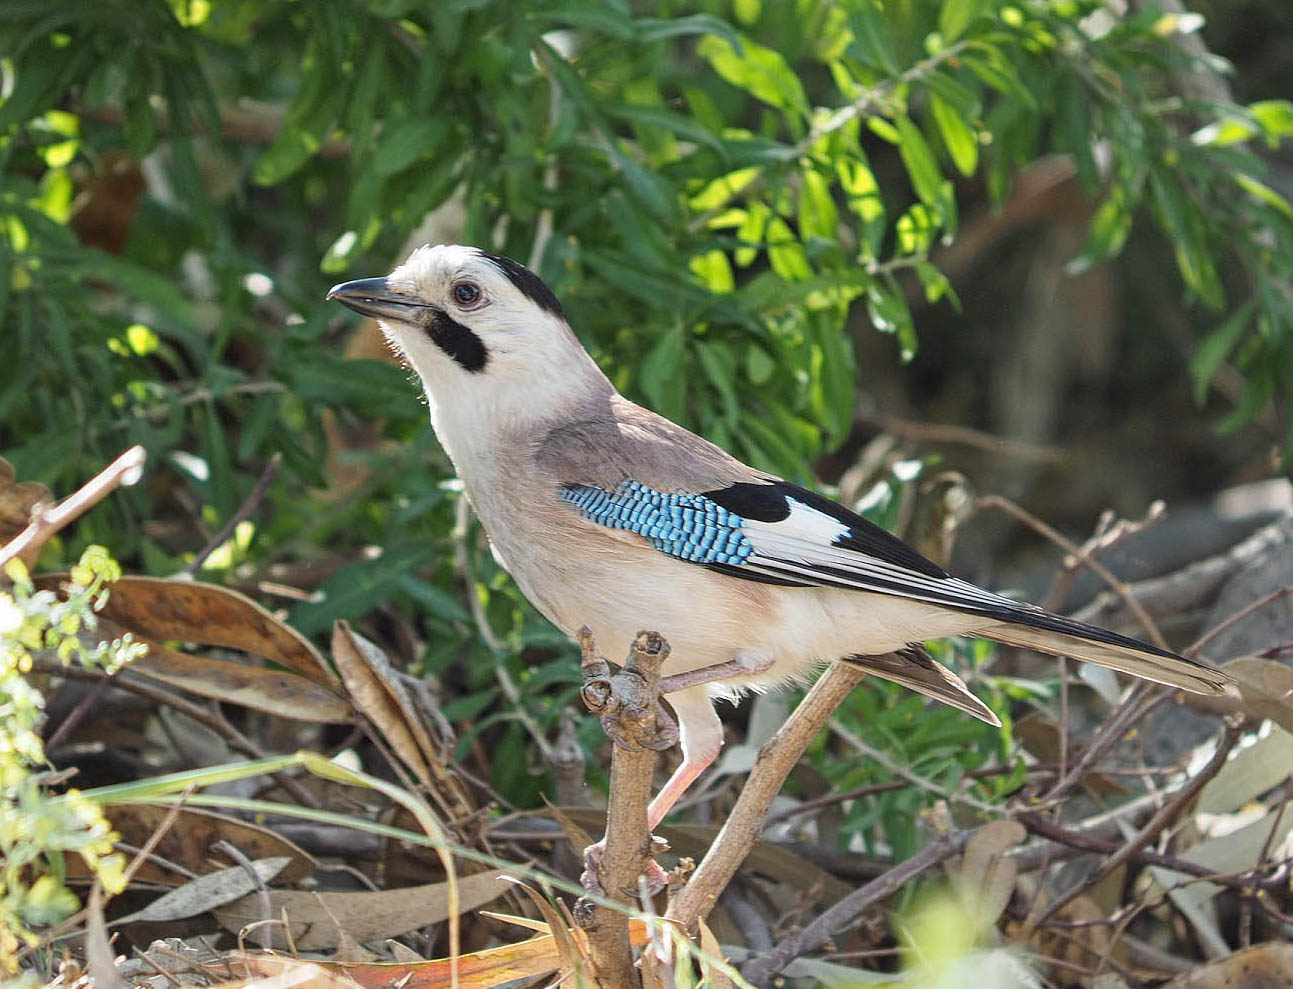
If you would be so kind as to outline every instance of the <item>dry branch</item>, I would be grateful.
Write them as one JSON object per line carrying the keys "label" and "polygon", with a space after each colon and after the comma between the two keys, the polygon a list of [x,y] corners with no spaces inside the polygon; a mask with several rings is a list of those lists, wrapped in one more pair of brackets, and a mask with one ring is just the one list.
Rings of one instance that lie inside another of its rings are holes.
{"label": "dry branch", "polygon": [[48,539],[86,512],[118,487],[134,485],[140,478],[147,453],[142,446],[135,446],[126,451],[76,492],[55,506],[43,509],[37,506],[26,529],[0,549],[0,567],[19,557],[29,562],[33,562]]}
{"label": "dry branch", "polygon": [[[657,632],[640,632],[623,667],[611,677],[608,664],[598,656],[590,629],[580,631],[584,685],[581,693],[587,707],[597,716],[614,744],[604,846],[589,850],[589,872],[582,878],[587,888],[599,888],[609,898],[627,907],[650,858],[652,841],[646,820],[657,750],[674,742],[673,728],[659,705],[660,668],[670,649]],[[627,912],[585,901],[576,908],[576,917],[588,936],[589,952],[602,985],[627,988],[639,984],[630,942]]]}
{"label": "dry branch", "polygon": [[809,744],[840,704],[867,674],[859,666],[837,661],[830,666],[775,735],[761,747],[756,763],[730,815],[695,873],[667,909],[666,918],[677,922],[690,932],[696,929],[700,920],[707,916],[762,832],[768,811],[787,777]]}

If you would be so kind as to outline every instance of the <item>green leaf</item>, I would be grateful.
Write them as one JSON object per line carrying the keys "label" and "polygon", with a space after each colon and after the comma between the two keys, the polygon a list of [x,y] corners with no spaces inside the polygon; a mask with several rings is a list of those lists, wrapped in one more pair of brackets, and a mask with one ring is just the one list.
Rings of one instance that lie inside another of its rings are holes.
{"label": "green leaf", "polygon": [[426,547],[413,542],[406,542],[387,549],[374,559],[364,559],[343,567],[326,580],[321,588],[323,598],[298,604],[289,612],[288,622],[305,635],[312,635],[328,629],[336,619],[341,618],[357,621],[376,606],[389,600],[394,592],[400,589],[411,573],[433,561]]}
{"label": "green leaf", "polygon": [[739,34],[725,20],[709,14],[693,14],[668,20],[652,18],[641,18],[635,22],[636,33],[640,40],[649,42],[678,36],[699,34],[717,36],[740,50],[743,42]]}
{"label": "green leaf", "polygon": [[635,126],[660,128],[692,142],[710,147],[717,151],[724,159],[728,156],[727,147],[717,135],[691,117],[663,107],[639,105],[619,105],[606,108],[608,115],[625,121]]}
{"label": "green leaf", "polygon": [[798,208],[798,219],[801,237],[806,238],[815,236],[834,242],[839,234],[839,219],[829,186],[824,177],[812,167],[802,172]]}
{"label": "green leaf", "polygon": [[940,134],[951,158],[962,175],[969,177],[976,171],[978,162],[978,143],[976,133],[965,121],[959,112],[945,101],[936,93],[932,93],[930,103],[931,111]]}
{"label": "green leaf", "polygon": [[812,277],[813,271],[803,247],[799,240],[786,222],[779,217],[773,217],[768,226],[767,251],[769,261],[774,271],[789,282]]}
{"label": "green leaf", "polygon": [[685,346],[684,328],[677,327],[662,334],[646,353],[639,364],[637,378],[643,392],[656,410],[672,417],[680,400],[678,384],[682,379],[683,357]]}
{"label": "green leaf", "polygon": [[898,66],[889,36],[889,28],[882,5],[876,0],[859,0],[850,11],[849,21],[855,42],[848,51],[864,63],[893,75],[898,74]]}
{"label": "green leaf", "polygon": [[1293,204],[1265,184],[1241,172],[1233,172],[1232,177],[1238,185],[1255,198],[1278,211],[1286,217],[1293,219]]}
{"label": "green leaf", "polygon": [[980,13],[981,7],[981,0],[943,0],[938,19],[939,32],[945,45],[955,42]]}
{"label": "green leaf", "polygon": [[1219,435],[1230,435],[1256,418],[1273,396],[1275,383],[1273,379],[1264,375],[1248,377],[1236,407],[1214,427]]}
{"label": "green leaf", "polygon": [[699,277],[708,290],[716,294],[726,294],[734,291],[735,284],[730,264],[724,252],[715,249],[693,257],[689,262],[689,269]]}
{"label": "green leaf", "polygon": [[1293,134],[1293,103],[1288,100],[1263,100],[1248,105],[1248,111],[1261,127],[1269,142],[1274,146],[1283,138]]}
{"label": "green leaf", "polygon": [[895,122],[899,137],[899,153],[917,195],[923,203],[936,208],[940,202],[943,179],[936,160],[921,131],[904,113],[896,117]]}
{"label": "green leaf", "polygon": [[434,152],[446,138],[449,128],[448,120],[440,116],[429,118],[407,117],[387,122],[373,158],[371,167],[381,176],[391,176],[410,166],[424,156]]}
{"label": "green leaf", "polygon": [[628,15],[611,3],[566,2],[554,4],[531,10],[532,15],[540,24],[562,24],[578,27],[590,28],[608,36],[621,39],[633,38],[637,27]]}
{"label": "green leaf", "polygon": [[763,46],[747,38],[741,38],[739,47],[728,41],[714,35],[706,35],[697,46],[697,53],[709,61],[720,76],[764,102],[783,110],[800,115],[807,115],[808,103],[801,82],[779,51]]}
{"label": "green leaf", "polygon": [[913,322],[910,311],[900,290],[890,281],[874,280],[867,288],[867,311],[875,328],[881,332],[893,334],[899,338],[902,359],[907,362],[914,356],[916,347]]}
{"label": "green leaf", "polygon": [[1096,264],[1118,254],[1125,242],[1132,226],[1132,215],[1125,202],[1125,196],[1121,188],[1115,188],[1108,198],[1098,207],[1093,215],[1091,227],[1086,246],[1081,254],[1067,265],[1066,269],[1070,275],[1078,275],[1088,270]]}
{"label": "green leaf", "polygon": [[1201,341],[1190,362],[1190,375],[1194,385],[1194,398],[1197,403],[1203,404],[1207,396],[1208,387],[1228,355],[1233,350],[1249,323],[1255,304],[1252,299],[1241,306]]}

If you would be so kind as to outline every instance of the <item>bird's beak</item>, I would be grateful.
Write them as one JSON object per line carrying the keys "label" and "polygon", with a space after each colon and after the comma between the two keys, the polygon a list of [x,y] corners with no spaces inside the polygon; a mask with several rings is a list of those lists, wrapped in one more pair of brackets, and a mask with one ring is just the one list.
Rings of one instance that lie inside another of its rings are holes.
{"label": "bird's beak", "polygon": [[428,308],[426,304],[412,297],[390,291],[385,277],[352,280],[333,286],[327,294],[326,300],[334,300],[359,313],[381,319],[387,319],[405,322],[417,322],[421,313]]}

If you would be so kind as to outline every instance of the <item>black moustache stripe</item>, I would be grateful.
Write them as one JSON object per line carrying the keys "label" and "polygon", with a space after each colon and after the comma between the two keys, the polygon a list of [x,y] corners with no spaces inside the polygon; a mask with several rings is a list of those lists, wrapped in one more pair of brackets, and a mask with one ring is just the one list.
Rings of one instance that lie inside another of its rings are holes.
{"label": "black moustache stripe", "polygon": [[428,336],[440,349],[466,371],[472,373],[480,373],[484,371],[488,360],[488,351],[480,336],[469,328],[457,322],[442,311],[435,310],[427,327]]}

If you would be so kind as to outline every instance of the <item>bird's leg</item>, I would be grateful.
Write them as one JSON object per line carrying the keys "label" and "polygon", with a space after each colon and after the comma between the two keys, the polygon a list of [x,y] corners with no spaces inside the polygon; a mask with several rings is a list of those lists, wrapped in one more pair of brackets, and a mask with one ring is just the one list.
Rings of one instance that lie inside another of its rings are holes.
{"label": "bird's leg", "polygon": [[719,750],[715,749],[700,756],[687,757],[651,801],[648,807],[648,830],[654,830],[668,814],[681,796],[715,760]]}
{"label": "bird's leg", "polygon": [[663,677],[660,681],[660,693],[666,694],[737,677],[760,674],[770,669],[774,663],[773,657],[763,653],[741,651],[731,660],[686,672]]}

